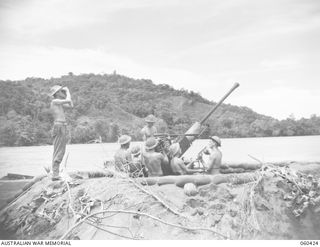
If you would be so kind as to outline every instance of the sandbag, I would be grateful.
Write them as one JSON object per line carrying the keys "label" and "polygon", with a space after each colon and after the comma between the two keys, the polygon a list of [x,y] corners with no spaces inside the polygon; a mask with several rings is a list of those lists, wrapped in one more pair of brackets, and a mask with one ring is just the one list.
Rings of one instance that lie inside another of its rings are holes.
{"label": "sandbag", "polygon": [[112,171],[106,170],[97,170],[95,171],[79,171],[69,172],[68,174],[71,178],[76,179],[87,179],[91,178],[106,177],[113,177],[114,175]]}
{"label": "sandbag", "polygon": [[222,169],[235,168],[242,168],[246,170],[256,170],[261,168],[262,166],[262,164],[256,164],[245,163],[241,164],[221,164],[220,168]]}
{"label": "sandbag", "polygon": [[258,179],[259,175],[255,173],[249,172],[248,173],[236,174],[225,175],[227,176],[227,181],[228,183],[237,184],[242,184],[252,182]]}
{"label": "sandbag", "polygon": [[182,176],[178,176],[175,184],[179,187],[185,187],[183,186],[187,183],[193,183],[198,186],[206,185],[207,184],[211,183],[211,181],[212,175],[186,175]]}
{"label": "sandbag", "polygon": [[188,196],[194,196],[199,193],[198,192],[198,191],[196,187],[193,183],[188,183],[184,185],[184,193]]}
{"label": "sandbag", "polygon": [[163,177],[159,177],[158,185],[160,186],[162,185],[171,184],[175,184],[176,181],[178,176],[165,176]]}
{"label": "sandbag", "polygon": [[221,171],[219,172],[223,174],[234,173],[242,173],[246,172],[246,170],[242,168],[228,168],[226,169],[222,169],[218,170]]}
{"label": "sandbag", "polygon": [[215,174],[217,175],[212,176],[211,181],[212,184],[218,184],[225,183],[229,181],[228,175],[219,174]]}
{"label": "sandbag", "polygon": [[229,165],[227,164],[221,164],[220,167],[220,169],[228,169],[229,167]]}
{"label": "sandbag", "polygon": [[258,176],[257,174],[250,172],[246,173],[236,174],[218,174],[213,176],[211,180],[212,183],[217,185],[222,183],[241,184],[242,184],[255,181],[256,179],[257,181]]}
{"label": "sandbag", "polygon": [[215,184],[228,183],[239,184],[251,182],[257,179],[257,174],[250,172],[245,173],[237,174],[226,174],[204,175],[187,175],[175,176],[157,177],[137,178],[136,181],[144,185],[153,185],[157,184],[159,185],[170,184],[174,184],[182,189],[186,183],[192,183],[198,186],[200,186],[212,183]]}
{"label": "sandbag", "polygon": [[143,178],[137,178],[134,180],[143,185],[150,185],[148,186],[154,185],[158,183],[159,177],[147,177]]}

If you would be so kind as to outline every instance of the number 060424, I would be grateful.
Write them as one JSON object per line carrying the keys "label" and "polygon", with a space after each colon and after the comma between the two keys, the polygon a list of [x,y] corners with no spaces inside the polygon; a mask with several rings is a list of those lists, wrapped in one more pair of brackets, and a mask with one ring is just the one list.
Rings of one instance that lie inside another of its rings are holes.
{"label": "number 060424", "polygon": [[303,246],[318,246],[318,241],[300,241],[300,245]]}

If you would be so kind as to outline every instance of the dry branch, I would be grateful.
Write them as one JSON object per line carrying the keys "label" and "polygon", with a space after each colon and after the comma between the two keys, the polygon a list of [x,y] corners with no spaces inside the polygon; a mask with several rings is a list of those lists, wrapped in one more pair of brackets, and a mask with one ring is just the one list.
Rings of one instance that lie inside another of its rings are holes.
{"label": "dry branch", "polygon": [[248,154],[248,156],[262,165],[264,164],[261,160],[257,158],[252,156],[253,155]]}
{"label": "dry branch", "polygon": [[174,214],[184,218],[186,218],[186,216],[185,216],[173,209],[166,203],[156,195],[153,193],[149,191],[148,191],[141,186],[133,180],[129,178],[129,181],[136,187],[145,193],[151,196],[159,202],[168,210]]}
{"label": "dry branch", "polygon": [[229,239],[226,236],[209,228],[193,228],[182,226],[175,224],[167,222],[156,217],[148,214],[134,211],[116,210],[106,210],[98,212],[97,212],[87,216],[81,220],[68,230],[67,231],[60,239],[61,240],[65,239],[74,229],[83,223],[88,219],[93,216],[100,214],[109,213],[120,213],[137,215],[144,216],[152,219],[167,225],[178,228],[191,231],[207,231],[219,236],[225,239]]}
{"label": "dry branch", "polygon": [[67,181],[65,181],[66,187],[67,185],[69,200],[68,207],[70,208],[72,212],[74,217],[76,216],[75,210],[73,208],[71,204],[72,202],[71,193],[69,185]]}
{"label": "dry branch", "polygon": [[91,223],[87,221],[84,223],[86,223],[98,229],[108,233],[122,238],[134,240],[138,240],[137,238],[125,236],[114,232],[110,231],[95,224]]}

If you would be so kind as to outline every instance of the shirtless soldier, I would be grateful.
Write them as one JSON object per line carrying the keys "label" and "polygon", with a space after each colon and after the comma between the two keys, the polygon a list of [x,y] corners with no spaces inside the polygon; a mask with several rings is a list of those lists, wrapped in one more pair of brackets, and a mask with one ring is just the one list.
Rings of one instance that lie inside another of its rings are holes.
{"label": "shirtless soldier", "polygon": [[59,175],[60,163],[62,162],[66,149],[66,145],[68,140],[67,135],[68,135],[67,130],[67,125],[64,110],[64,108],[69,108],[73,107],[73,102],[72,102],[70,93],[68,88],[56,85],[50,89],[50,95],[54,98],[51,102],[50,108],[53,114],[54,120],[54,124],[52,132],[54,150],[53,154],[52,169],[53,174],[52,179],[53,181],[61,179]]}
{"label": "shirtless soldier", "polygon": [[149,138],[154,136],[157,132],[157,130],[154,124],[156,122],[156,118],[151,114],[146,117],[145,120],[147,124],[146,127],[145,125],[141,131],[142,137],[145,142],[148,138]]}
{"label": "shirtless soldier", "polygon": [[181,153],[181,149],[179,143],[175,143],[170,146],[169,150],[172,158],[170,162],[171,170],[172,168],[173,175],[181,175],[192,174],[203,171],[199,169],[190,169],[188,168],[194,164],[191,163],[186,166],[183,161],[180,157]]}
{"label": "shirtless soldier", "polygon": [[[216,136],[214,136],[210,137],[210,138],[208,147],[202,153],[209,156],[207,161],[205,162],[204,166],[207,167],[207,173],[212,174],[216,174],[220,173],[219,171],[221,164],[222,158],[222,154],[218,147],[222,146],[221,145],[221,141],[220,138]],[[199,158],[201,159],[202,154],[201,153]]]}
{"label": "shirtless soldier", "polygon": [[143,164],[144,164],[148,171],[148,176],[160,176],[164,175],[163,168],[169,166],[168,157],[165,155],[161,153],[155,152],[155,149],[158,144],[158,141],[153,137],[149,137],[145,143],[145,152],[143,152],[142,157]]}
{"label": "shirtless soldier", "polygon": [[114,157],[116,168],[120,171],[125,172],[129,172],[130,168],[130,164],[132,163],[132,159],[131,154],[129,149],[131,140],[131,137],[127,135],[123,135],[118,139],[118,143],[120,144],[120,149],[115,153]]}
{"label": "shirtless soldier", "polygon": [[132,177],[142,176],[146,177],[148,176],[147,171],[145,167],[142,163],[141,152],[141,147],[139,146],[134,146],[131,150],[132,159],[132,163],[130,166],[130,173]]}

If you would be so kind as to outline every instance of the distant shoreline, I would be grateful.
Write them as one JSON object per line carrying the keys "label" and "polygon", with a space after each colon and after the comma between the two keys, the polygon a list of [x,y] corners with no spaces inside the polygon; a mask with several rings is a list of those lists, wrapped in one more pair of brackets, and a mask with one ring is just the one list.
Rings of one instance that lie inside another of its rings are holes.
{"label": "distant shoreline", "polygon": [[[286,138],[303,137],[320,136],[320,135],[294,135],[292,136],[270,136],[252,137],[223,137],[220,139],[253,139],[270,138]],[[33,147],[46,146],[50,146],[53,144],[37,144],[35,145],[22,145],[6,146],[0,145],[0,150],[1,148],[20,147]],[[70,143],[67,145],[83,145],[100,144],[107,144],[118,143],[116,142],[103,142],[99,143]],[[144,141],[138,140],[134,140],[133,143],[137,143],[142,142]],[[207,138],[200,138],[196,140],[207,140]]]}

